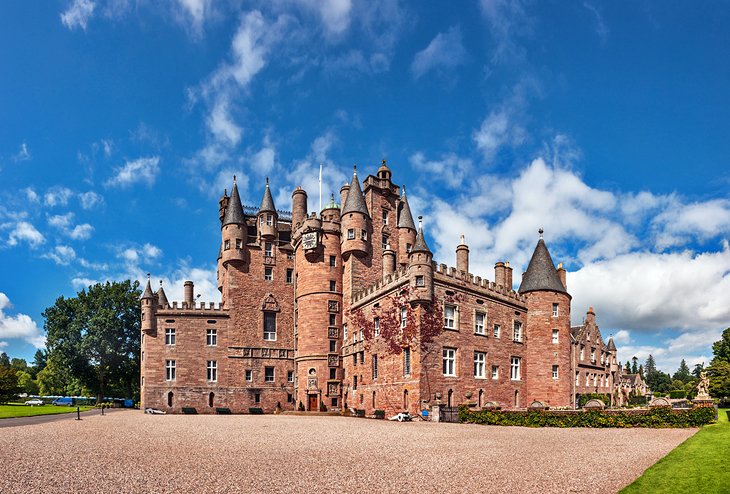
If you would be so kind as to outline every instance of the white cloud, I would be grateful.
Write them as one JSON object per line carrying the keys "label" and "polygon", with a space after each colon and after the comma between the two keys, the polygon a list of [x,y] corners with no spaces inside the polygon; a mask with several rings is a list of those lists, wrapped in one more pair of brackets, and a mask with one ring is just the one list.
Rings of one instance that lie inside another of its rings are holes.
{"label": "white cloud", "polygon": [[69,237],[75,240],[85,240],[91,237],[91,235],[94,229],[89,223],[82,224],[76,225],[73,229],[68,232]]}
{"label": "white cloud", "polygon": [[464,178],[470,174],[472,170],[472,164],[471,160],[460,157],[453,153],[445,154],[438,160],[427,160],[421,151],[410,156],[409,161],[412,167],[417,170],[428,174],[429,177],[438,183],[453,188],[461,187]]}
{"label": "white cloud", "polygon": [[80,291],[81,289],[85,289],[100,282],[94,279],[81,277],[76,277],[72,279],[72,285],[75,290]]}
{"label": "white cloud", "polygon": [[4,293],[0,292],[0,339],[4,340],[11,339],[21,339],[33,345],[37,348],[43,348],[45,345],[45,338],[40,329],[36,324],[28,315],[22,314],[17,314],[13,316],[6,314],[4,310],[11,307],[9,299]]}
{"label": "white cloud", "polygon": [[520,43],[520,38],[530,33],[532,21],[526,12],[523,0],[480,0],[481,9],[495,43],[492,59],[493,65],[508,62],[521,62],[525,57],[525,49]]}
{"label": "white cloud", "polygon": [[81,205],[83,209],[88,210],[94,208],[94,207],[103,203],[103,197],[95,192],[91,191],[88,191],[83,193],[79,193],[78,195]]}
{"label": "white cloud", "polygon": [[240,141],[243,129],[234,122],[230,114],[229,107],[230,103],[227,98],[220,98],[215,104],[210,114],[207,119],[207,125],[216,140],[235,147]]}
{"label": "white cloud", "polygon": [[141,261],[144,262],[149,262],[162,256],[162,251],[160,248],[149,243],[146,243],[141,246],[133,246],[125,248],[119,251],[118,257],[124,260],[128,265],[133,265]]}
{"label": "white cloud", "polygon": [[87,223],[73,225],[74,216],[75,216],[73,212],[69,212],[62,215],[54,215],[49,217],[48,220],[49,225],[61,231],[65,235],[75,240],[85,240],[91,237],[94,227]]}
{"label": "white cloud", "polygon": [[520,124],[515,121],[514,116],[509,110],[504,108],[492,111],[483,121],[479,129],[473,132],[473,137],[478,149],[482,151],[486,160],[489,161],[493,160],[499,149],[506,145],[515,147],[521,144],[526,140],[527,134],[526,130]]}
{"label": "white cloud", "polygon": [[316,11],[320,18],[326,34],[330,37],[338,36],[344,33],[348,29],[351,20],[352,0],[298,0],[299,4]]}
{"label": "white cloud", "polygon": [[43,256],[44,257],[53,260],[56,264],[61,265],[67,265],[71,263],[76,257],[76,252],[72,247],[63,245],[59,245],[54,247],[53,251],[50,252]]}
{"label": "white cloud", "polygon": [[182,16],[189,25],[192,32],[197,36],[201,35],[206,16],[210,13],[212,6],[212,0],[177,0],[177,2],[182,9]]}
{"label": "white cloud", "polygon": [[21,143],[19,150],[11,159],[16,162],[29,161],[32,157],[29,149],[25,141]]}
{"label": "white cloud", "polygon": [[656,241],[657,247],[661,249],[684,244],[690,239],[707,240],[730,230],[730,201],[725,199],[718,199],[688,204],[682,204],[678,201],[672,201],[671,205],[654,218],[653,225],[657,230],[657,237]]}
{"label": "white cloud", "polygon": [[416,54],[411,65],[411,71],[416,80],[431,70],[446,69],[453,69],[466,61],[466,51],[462,43],[462,37],[461,32],[458,26],[453,26],[445,33],[439,33],[429,44],[426,48]]}
{"label": "white cloud", "polygon": [[22,189],[26,196],[26,199],[31,203],[36,203],[40,200],[38,195],[33,188],[29,187]]}
{"label": "white cloud", "polygon": [[60,14],[61,21],[68,29],[72,30],[78,27],[86,31],[88,20],[92,17],[95,7],[95,3],[90,0],[74,0],[69,6],[67,10]]}
{"label": "white cloud", "polygon": [[61,230],[69,229],[74,217],[74,213],[69,212],[62,215],[54,215],[49,217],[48,220],[49,225],[50,225]]}
{"label": "white cloud", "polygon": [[44,195],[44,203],[48,206],[52,207],[59,206],[66,206],[73,193],[70,189],[60,186],[54,186],[49,189]]}
{"label": "white cloud", "polygon": [[151,157],[146,157],[127,162],[116,170],[116,175],[105,182],[106,187],[119,187],[124,188],[137,183],[142,183],[149,186],[153,185],[160,171],[159,164],[160,160],[159,156],[153,156]]}
{"label": "white cloud", "polygon": [[45,242],[45,238],[31,223],[24,221],[20,221],[15,224],[8,237],[7,244],[11,246],[15,246],[22,242],[26,242],[32,248],[36,248]]}

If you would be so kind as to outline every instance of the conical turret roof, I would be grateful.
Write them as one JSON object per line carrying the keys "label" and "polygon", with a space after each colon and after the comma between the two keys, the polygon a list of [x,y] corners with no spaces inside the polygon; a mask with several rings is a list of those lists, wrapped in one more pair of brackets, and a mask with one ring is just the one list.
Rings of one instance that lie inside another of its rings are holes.
{"label": "conical turret roof", "polygon": [[150,298],[154,298],[154,295],[151,289],[150,282],[150,276],[148,273],[148,278],[146,287],[141,298],[144,299]]}
{"label": "conical turret roof", "polygon": [[533,254],[518,291],[522,293],[533,291],[551,291],[565,293],[567,292],[560,279],[544,240],[540,238]]}
{"label": "conical turret roof", "polygon": [[270,189],[269,185],[268,176],[266,179],[266,186],[264,194],[259,211],[259,213],[264,212],[271,212],[276,213],[276,210],[273,199]]}
{"label": "conical turret roof", "polygon": [[234,182],[231,195],[223,219],[222,226],[225,226],[229,224],[245,224],[245,218],[236,182],[235,175],[234,178]]}
{"label": "conical turret roof", "polygon": [[367,215],[369,218],[369,215],[362,190],[355,169],[351,184],[341,212],[343,216],[348,213],[357,212]]}
{"label": "conical turret roof", "polygon": [[164,291],[164,290],[161,283],[160,286],[157,292],[158,302],[159,305],[163,308],[168,306],[169,304],[168,300]]}
{"label": "conical turret roof", "polygon": [[414,245],[413,246],[411,252],[425,252],[430,254],[431,252],[425,240],[421,221],[421,217],[419,215],[419,226]]}
{"label": "conical turret roof", "polygon": [[408,201],[407,200],[405,186],[403,186],[403,192],[400,199],[398,221],[397,228],[409,228],[413,230],[416,230],[415,224],[413,218]]}
{"label": "conical turret roof", "polygon": [[610,337],[608,342],[607,347],[609,351],[616,351],[616,347],[614,341],[612,337]]}

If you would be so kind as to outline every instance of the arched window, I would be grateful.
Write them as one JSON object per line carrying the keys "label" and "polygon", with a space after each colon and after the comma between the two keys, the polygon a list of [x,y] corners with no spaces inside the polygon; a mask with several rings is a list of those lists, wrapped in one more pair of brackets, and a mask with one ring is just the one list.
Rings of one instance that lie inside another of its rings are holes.
{"label": "arched window", "polygon": [[403,395],[403,410],[406,411],[408,410],[408,390],[404,390]]}
{"label": "arched window", "polygon": [[452,407],[453,406],[452,402],[453,394],[453,390],[451,389],[449,389],[447,396],[447,405],[448,407]]}
{"label": "arched window", "polygon": [[168,407],[172,407],[173,405],[173,392],[169,391],[167,397],[167,401]]}
{"label": "arched window", "polygon": [[376,393],[374,390],[372,393],[372,406],[374,410],[376,407]]}
{"label": "arched window", "polygon": [[214,399],[214,393],[212,392],[210,392],[208,398],[208,405],[209,407],[213,407]]}
{"label": "arched window", "polygon": [[520,405],[519,395],[519,391],[517,390],[515,390],[514,406],[517,407],[521,406]]}
{"label": "arched window", "polygon": [[480,389],[478,395],[478,407],[482,407],[483,405],[483,394],[484,394],[483,390]]}

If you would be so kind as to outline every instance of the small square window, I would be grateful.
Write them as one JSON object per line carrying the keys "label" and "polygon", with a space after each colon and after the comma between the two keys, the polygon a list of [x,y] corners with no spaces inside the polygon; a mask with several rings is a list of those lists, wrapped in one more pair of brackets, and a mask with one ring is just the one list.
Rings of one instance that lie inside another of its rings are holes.
{"label": "small square window", "polygon": [[416,287],[424,287],[425,285],[425,277],[422,275],[417,275],[415,280],[416,284]]}
{"label": "small square window", "polygon": [[553,329],[552,332],[552,343],[554,344],[558,344],[559,342],[559,330],[557,329]]}
{"label": "small square window", "polygon": [[230,240],[226,239],[225,241],[224,239],[224,250],[230,250]]}
{"label": "small square window", "polygon": [[355,234],[354,229],[348,229],[347,232],[347,239],[350,240],[354,240],[355,238]]}
{"label": "small square window", "polygon": [[265,367],[265,382],[274,382],[274,367]]}
{"label": "small square window", "polygon": [[239,249],[239,251],[242,247],[242,240],[240,239],[235,239],[236,249]]}
{"label": "small square window", "polygon": [[264,275],[264,279],[267,281],[272,281],[273,279],[273,268],[271,267],[265,267]]}

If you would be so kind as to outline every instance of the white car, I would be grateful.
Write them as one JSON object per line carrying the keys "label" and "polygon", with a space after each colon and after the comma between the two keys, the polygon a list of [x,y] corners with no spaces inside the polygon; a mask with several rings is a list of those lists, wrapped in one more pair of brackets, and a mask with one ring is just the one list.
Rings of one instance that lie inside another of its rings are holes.
{"label": "white car", "polygon": [[40,399],[33,399],[25,401],[25,405],[34,406],[39,406],[44,404],[44,402]]}

